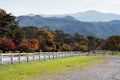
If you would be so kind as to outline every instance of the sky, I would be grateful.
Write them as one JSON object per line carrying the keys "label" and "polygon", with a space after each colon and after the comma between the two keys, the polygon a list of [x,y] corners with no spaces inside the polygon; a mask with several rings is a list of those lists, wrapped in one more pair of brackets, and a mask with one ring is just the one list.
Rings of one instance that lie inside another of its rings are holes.
{"label": "sky", "polygon": [[0,8],[5,10],[9,13],[11,13],[16,16],[29,14],[33,13],[31,14],[45,14],[49,15],[54,14],[65,14],[74,13],[83,12],[89,10],[94,10],[106,13],[113,13],[120,14],[120,0],[0,0]]}

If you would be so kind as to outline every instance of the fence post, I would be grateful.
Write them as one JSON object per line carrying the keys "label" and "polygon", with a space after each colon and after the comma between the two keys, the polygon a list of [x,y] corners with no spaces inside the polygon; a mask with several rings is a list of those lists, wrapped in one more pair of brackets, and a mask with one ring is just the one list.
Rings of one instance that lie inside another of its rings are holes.
{"label": "fence post", "polygon": [[3,55],[1,53],[1,64],[3,64]]}
{"label": "fence post", "polygon": [[62,54],[62,59],[63,57],[63,52]]}
{"label": "fence post", "polygon": [[44,51],[44,60],[46,60],[46,53]]}
{"label": "fence post", "polygon": [[13,54],[11,52],[11,64],[13,64]]}
{"label": "fence post", "polygon": [[72,57],[72,51],[70,51],[70,57]]}
{"label": "fence post", "polygon": [[35,58],[34,53],[33,51],[33,62]]}
{"label": "fence post", "polygon": [[21,55],[19,51],[19,59],[18,57],[19,63],[21,62],[20,58],[21,60]]}
{"label": "fence post", "polygon": [[78,51],[76,51],[76,56],[78,56]]}
{"label": "fence post", "polygon": [[70,52],[70,58],[71,56],[71,50]]}
{"label": "fence post", "polygon": [[74,52],[72,50],[72,55],[71,53],[72,57],[74,56]]}
{"label": "fence post", "polygon": [[77,50],[77,56],[79,56],[79,52]]}
{"label": "fence post", "polygon": [[66,57],[66,51],[65,53],[65,59]]}
{"label": "fence post", "polygon": [[82,52],[80,52],[80,53],[82,57]]}
{"label": "fence post", "polygon": [[69,57],[71,57],[70,52],[69,50]]}
{"label": "fence post", "polygon": [[87,53],[87,56],[89,56],[89,52],[85,52]]}
{"label": "fence post", "polygon": [[79,52],[79,56],[81,56],[80,51]]}
{"label": "fence post", "polygon": [[53,53],[53,60],[54,58],[54,51]]}
{"label": "fence post", "polygon": [[49,54],[49,61],[50,59],[51,52],[49,52],[48,56]]}
{"label": "fence post", "polygon": [[56,51],[56,53],[56,60],[58,55]]}
{"label": "fence post", "polygon": [[39,62],[40,60],[40,55],[41,55],[39,51]]}
{"label": "fence post", "polygon": [[59,59],[60,57],[60,51],[59,53]]}
{"label": "fence post", "polygon": [[28,63],[29,61],[28,52],[27,53],[26,52],[27,56],[26,58]]}

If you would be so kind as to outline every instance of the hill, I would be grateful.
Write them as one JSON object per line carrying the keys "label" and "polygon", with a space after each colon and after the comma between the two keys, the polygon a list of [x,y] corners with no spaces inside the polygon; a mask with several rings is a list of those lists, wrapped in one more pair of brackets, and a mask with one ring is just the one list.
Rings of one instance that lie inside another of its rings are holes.
{"label": "hill", "polygon": [[62,30],[67,33],[71,34],[71,35],[77,32],[83,35],[91,36],[95,36],[96,37],[105,39],[109,36],[114,35],[119,35],[120,33],[120,21],[118,20],[116,20],[108,22],[83,22],[78,20],[73,17],[69,16],[61,17],[48,17],[48,18],[37,15],[33,16],[21,16],[17,17],[17,21],[18,19],[21,26],[31,26],[31,25],[40,27],[47,26],[51,29],[56,30],[56,29],[61,30]]}

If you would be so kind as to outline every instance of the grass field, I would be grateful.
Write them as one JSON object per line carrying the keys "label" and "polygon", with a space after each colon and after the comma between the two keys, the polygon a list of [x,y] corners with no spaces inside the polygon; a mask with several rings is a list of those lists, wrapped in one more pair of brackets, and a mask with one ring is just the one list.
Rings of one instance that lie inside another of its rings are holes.
{"label": "grass field", "polygon": [[52,60],[42,61],[37,61],[26,63],[22,62],[24,63],[9,65],[0,65],[0,80],[28,80],[32,77],[46,74],[51,73],[58,71],[60,72],[61,71],[67,71],[67,69],[72,68],[77,68],[81,69],[95,64],[100,62],[104,61],[104,59],[96,57],[90,56],[76,56],[78,57],[73,57],[61,59]]}
{"label": "grass field", "polygon": [[116,53],[111,54],[113,53],[101,53],[91,54],[91,56],[120,56],[120,52],[116,52]]}

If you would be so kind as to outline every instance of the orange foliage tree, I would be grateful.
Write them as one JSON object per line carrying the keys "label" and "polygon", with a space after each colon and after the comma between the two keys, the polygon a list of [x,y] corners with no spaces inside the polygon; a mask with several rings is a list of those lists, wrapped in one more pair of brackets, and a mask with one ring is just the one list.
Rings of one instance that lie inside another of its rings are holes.
{"label": "orange foliage tree", "polygon": [[38,50],[40,46],[39,47],[39,43],[38,39],[31,39],[30,41],[31,47],[32,52],[33,51]]}
{"label": "orange foliage tree", "polygon": [[81,45],[80,48],[81,51],[87,52],[88,51],[88,47],[83,45]]}

